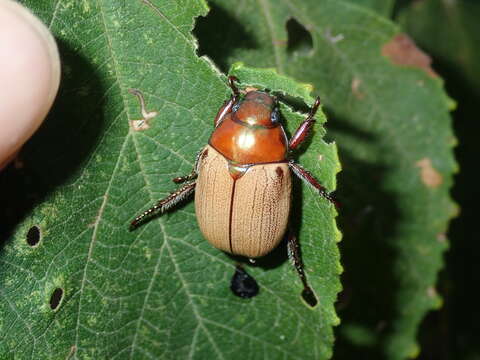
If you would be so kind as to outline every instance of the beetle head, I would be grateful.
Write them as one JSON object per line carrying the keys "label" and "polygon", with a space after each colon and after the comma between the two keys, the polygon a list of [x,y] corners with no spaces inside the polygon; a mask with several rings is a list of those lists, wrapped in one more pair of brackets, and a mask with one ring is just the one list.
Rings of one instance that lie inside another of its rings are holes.
{"label": "beetle head", "polygon": [[233,109],[237,120],[255,126],[274,127],[279,125],[279,115],[277,107],[276,98],[264,92],[258,91],[250,91],[245,96],[243,100]]}

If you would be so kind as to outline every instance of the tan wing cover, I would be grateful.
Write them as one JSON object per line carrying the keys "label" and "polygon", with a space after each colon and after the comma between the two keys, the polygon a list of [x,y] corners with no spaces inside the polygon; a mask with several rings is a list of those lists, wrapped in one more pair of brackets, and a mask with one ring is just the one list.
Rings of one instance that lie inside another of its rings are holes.
{"label": "tan wing cover", "polygon": [[265,255],[274,249],[282,239],[287,226],[290,206],[291,178],[287,163],[275,163],[254,165],[241,177],[235,182],[229,173],[227,160],[212,147],[207,145],[201,159],[195,194],[195,204],[197,219],[201,230],[205,238],[214,246],[224,251],[253,258]]}

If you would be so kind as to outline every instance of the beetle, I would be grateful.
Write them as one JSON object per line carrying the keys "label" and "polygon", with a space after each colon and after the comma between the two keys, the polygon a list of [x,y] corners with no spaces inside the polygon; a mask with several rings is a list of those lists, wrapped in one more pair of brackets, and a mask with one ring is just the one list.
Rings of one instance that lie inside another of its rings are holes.
{"label": "beetle", "polygon": [[[320,104],[318,96],[308,114],[289,141],[281,124],[277,98],[264,91],[247,89],[243,97],[235,83],[239,81],[235,76],[229,76],[228,81],[232,94],[219,110],[214,120],[214,130],[207,144],[197,155],[193,169],[189,175],[172,179],[176,184],[184,183],[183,186],[135,218],[131,224],[131,229],[136,228],[145,218],[155,213],[163,213],[195,193],[195,212],[200,229],[206,239],[215,247],[230,254],[243,256],[252,259],[264,256],[277,247],[288,232],[287,250],[304,286],[303,299],[315,297],[307,282],[300,254],[298,241],[287,229],[291,199],[291,172],[312,187],[322,196],[333,203],[332,198],[323,186],[306,170],[289,157],[290,153],[301,145],[308,136],[315,122],[315,116]],[[141,98],[142,112],[144,103]]]}

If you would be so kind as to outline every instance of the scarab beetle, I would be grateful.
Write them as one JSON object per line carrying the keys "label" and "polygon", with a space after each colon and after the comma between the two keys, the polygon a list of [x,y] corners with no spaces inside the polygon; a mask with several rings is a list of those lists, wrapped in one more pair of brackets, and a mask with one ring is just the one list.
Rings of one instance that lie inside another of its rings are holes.
{"label": "scarab beetle", "polygon": [[[185,183],[185,185],[137,217],[131,224],[131,228],[135,228],[145,217],[157,212],[161,214],[195,192],[195,209],[199,226],[205,238],[215,247],[228,253],[247,257],[251,259],[261,257],[274,250],[284,237],[287,229],[291,198],[291,175],[290,171],[318,191],[321,196],[333,201],[325,189],[309,172],[289,158],[289,153],[297,148],[307,137],[315,121],[314,117],[320,104],[318,97],[308,115],[288,141],[280,121],[279,111],[276,97],[266,92],[255,89],[248,91],[242,96],[235,83],[238,79],[230,75],[228,83],[232,91],[232,96],[220,109],[214,120],[214,129],[207,146],[198,153],[193,170],[189,175],[172,179],[176,183]],[[304,298],[314,296],[307,283],[299,253],[299,246],[295,236],[288,234],[288,251],[304,286]]]}

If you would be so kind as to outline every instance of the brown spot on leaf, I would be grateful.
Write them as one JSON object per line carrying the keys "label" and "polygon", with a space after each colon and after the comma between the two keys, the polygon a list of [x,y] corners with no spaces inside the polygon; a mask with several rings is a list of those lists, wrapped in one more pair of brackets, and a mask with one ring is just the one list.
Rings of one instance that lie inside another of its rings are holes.
{"label": "brown spot on leaf", "polygon": [[426,186],[431,188],[435,188],[441,185],[443,181],[442,175],[433,167],[430,158],[423,158],[416,163],[416,166],[420,168],[420,175],[423,182]]}
{"label": "brown spot on leaf", "polygon": [[438,296],[438,294],[435,288],[434,287],[431,287],[427,288],[427,296],[431,297],[429,298],[434,298]]}
{"label": "brown spot on leaf", "polygon": [[431,57],[417,47],[413,40],[405,34],[398,34],[383,46],[381,51],[382,55],[390,59],[396,65],[417,67],[423,69],[430,77],[438,77],[431,67]]}
{"label": "brown spot on leaf", "polygon": [[359,88],[361,84],[361,80],[358,78],[354,77],[352,80],[351,85],[351,89],[353,94],[356,98],[360,100],[364,98],[365,95]]}
{"label": "brown spot on leaf", "polygon": [[441,243],[446,243],[447,241],[447,237],[445,233],[441,233],[437,234],[437,241]]}

